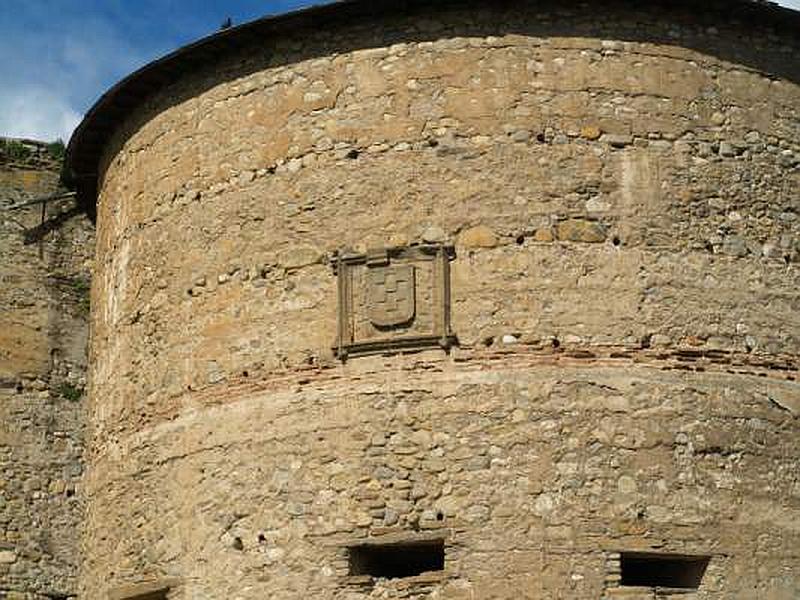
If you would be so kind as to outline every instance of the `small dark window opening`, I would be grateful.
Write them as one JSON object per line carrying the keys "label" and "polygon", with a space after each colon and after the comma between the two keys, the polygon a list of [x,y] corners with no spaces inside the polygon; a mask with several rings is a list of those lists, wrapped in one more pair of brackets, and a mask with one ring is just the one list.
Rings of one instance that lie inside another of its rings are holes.
{"label": "small dark window opening", "polygon": [[430,540],[381,545],[377,544],[372,544],[350,547],[349,552],[349,569],[350,575],[367,575],[378,578],[396,578],[409,577],[432,571],[440,571],[444,569],[445,556],[443,540]]}
{"label": "small dark window opening", "polygon": [[665,554],[621,553],[621,586],[635,586],[677,588],[695,589],[699,588],[709,562],[710,558],[706,556],[688,556]]}
{"label": "small dark window opening", "polygon": [[144,595],[136,596],[130,600],[167,600],[167,590],[163,590]]}
{"label": "small dark window opening", "polygon": [[168,600],[169,589],[167,588],[160,589],[143,593],[126,598],[126,600]]}

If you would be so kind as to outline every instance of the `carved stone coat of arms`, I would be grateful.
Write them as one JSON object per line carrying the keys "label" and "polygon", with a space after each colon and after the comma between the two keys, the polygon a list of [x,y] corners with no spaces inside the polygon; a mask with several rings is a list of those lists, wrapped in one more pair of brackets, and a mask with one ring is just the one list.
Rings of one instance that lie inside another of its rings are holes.
{"label": "carved stone coat of arms", "polygon": [[449,262],[456,256],[452,247],[436,244],[422,244],[407,247],[376,249],[360,254],[345,250],[336,253],[332,259],[338,282],[338,334],[334,350],[340,358],[345,359],[349,356],[380,352],[412,351],[432,347],[450,348],[457,340],[450,330],[450,287]]}
{"label": "carved stone coat of arms", "polygon": [[415,268],[410,263],[396,266],[375,267],[368,269],[367,275],[368,293],[369,299],[367,305],[368,316],[373,324],[379,327],[390,327],[399,325],[410,321],[415,316]]}

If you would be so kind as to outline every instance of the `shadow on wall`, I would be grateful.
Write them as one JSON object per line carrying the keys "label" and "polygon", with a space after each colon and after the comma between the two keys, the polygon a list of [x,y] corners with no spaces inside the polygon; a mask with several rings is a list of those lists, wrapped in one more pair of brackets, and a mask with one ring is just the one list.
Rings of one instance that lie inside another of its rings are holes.
{"label": "shadow on wall", "polygon": [[59,213],[44,220],[38,225],[32,228],[24,230],[24,244],[29,245],[41,241],[47,234],[60,228],[61,226],[72,218],[83,212],[81,208],[76,206]]}

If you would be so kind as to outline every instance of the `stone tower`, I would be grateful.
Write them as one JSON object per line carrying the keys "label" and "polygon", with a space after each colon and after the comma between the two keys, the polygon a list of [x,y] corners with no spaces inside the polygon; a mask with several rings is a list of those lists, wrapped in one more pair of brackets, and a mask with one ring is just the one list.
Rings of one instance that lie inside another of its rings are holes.
{"label": "stone tower", "polygon": [[791,11],[747,2],[371,1],[338,3],[226,30],[143,68],[106,93],[79,127],[68,148],[68,179],[97,218],[98,240],[94,278],[81,595],[87,599],[477,599],[718,598],[790,600],[800,594],[799,279],[800,17]]}

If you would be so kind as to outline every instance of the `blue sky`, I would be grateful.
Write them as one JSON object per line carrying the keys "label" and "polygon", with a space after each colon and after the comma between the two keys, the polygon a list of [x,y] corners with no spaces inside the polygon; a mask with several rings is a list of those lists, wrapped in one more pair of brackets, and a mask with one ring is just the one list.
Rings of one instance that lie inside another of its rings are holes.
{"label": "blue sky", "polygon": [[83,115],[107,88],[140,66],[185,44],[216,31],[228,15],[236,25],[272,13],[280,13],[310,5],[324,3],[324,0],[231,0],[224,2],[209,0],[0,0],[0,135],[48,140],[59,138],[66,140]]}
{"label": "blue sky", "polygon": [[[108,87],[140,66],[174,49],[217,30],[228,15],[238,24],[266,15],[322,3],[326,0],[230,0],[223,2],[208,0],[0,0],[0,135],[48,140],[61,138],[66,141],[83,114]],[[800,0],[780,0],[781,4],[800,10]]]}

